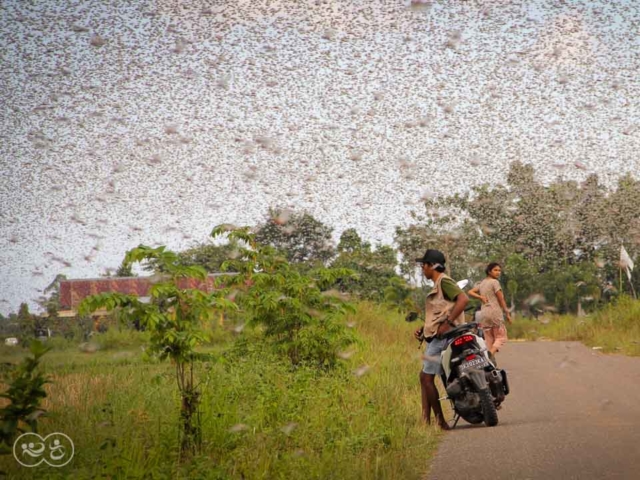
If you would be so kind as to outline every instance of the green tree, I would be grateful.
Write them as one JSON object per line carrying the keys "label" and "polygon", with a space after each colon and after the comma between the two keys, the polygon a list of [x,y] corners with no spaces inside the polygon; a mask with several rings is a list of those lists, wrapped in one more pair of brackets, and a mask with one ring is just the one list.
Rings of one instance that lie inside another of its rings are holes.
{"label": "green tree", "polygon": [[541,276],[540,281],[541,287],[540,291],[544,295],[546,302],[551,309],[560,313],[574,313],[578,311],[578,305],[586,302],[591,307],[595,306],[597,301],[600,297],[601,280],[597,277],[597,267],[591,262],[583,262],[566,266],[544,272]]}
{"label": "green tree", "polygon": [[423,224],[411,225],[405,228],[397,227],[394,239],[401,257],[400,266],[401,274],[413,280],[414,284],[422,283],[422,273],[414,259],[422,257],[425,251],[430,248],[441,250],[444,254],[446,259],[447,274],[456,279],[462,279],[471,277],[480,265],[476,259],[482,257],[478,252],[481,248],[481,240],[470,222],[465,220],[462,212],[441,216],[437,213],[438,209],[446,210],[447,206],[442,202],[431,199],[428,203],[431,212],[429,217],[423,220]]}
{"label": "green tree", "polygon": [[[618,262],[620,245],[624,244],[632,255],[640,249],[640,182],[628,175],[621,177],[616,190],[608,192],[598,181],[597,176],[591,175],[581,184],[571,181],[557,180],[546,186],[536,180],[533,166],[515,162],[510,165],[506,185],[483,185],[475,187],[467,194],[430,198],[425,203],[425,214],[414,216],[416,223],[405,228],[397,228],[395,241],[402,256],[401,271],[408,276],[417,271],[412,260],[428,247],[443,250],[452,268],[450,274],[455,278],[484,277],[483,268],[489,261],[499,261],[505,266],[503,279],[512,301],[521,307],[529,297],[540,298],[547,285],[554,285],[554,290],[546,295],[547,307],[565,311],[577,310],[582,298],[604,298],[595,292],[611,282],[618,286],[619,274]],[[572,266],[582,269],[589,279],[579,279]],[[635,287],[640,287],[640,275],[634,275],[632,279]],[[577,282],[588,292],[573,288]],[[595,273],[591,271],[591,264],[597,266]]]}
{"label": "green tree", "polygon": [[508,298],[512,306],[523,307],[525,300],[534,293],[541,293],[541,278],[537,268],[532,264],[520,253],[511,253],[505,260],[503,267],[503,273],[500,282],[505,287]]}
{"label": "green tree", "polygon": [[[599,221],[606,224],[605,230],[606,234],[599,245],[599,253],[602,259],[606,260],[603,267],[607,279],[611,281],[618,287],[620,278],[619,261],[620,246],[624,245],[629,254],[636,263],[636,267],[631,278],[636,292],[640,292],[640,277],[637,266],[640,262],[640,180],[635,180],[629,173],[618,179],[617,189],[609,194],[606,200],[606,209]],[[623,272],[623,291],[628,282]]]}
{"label": "green tree", "polygon": [[43,293],[49,296],[44,298],[42,303],[40,304],[50,316],[56,317],[60,309],[60,282],[67,279],[66,275],[62,274],[58,274],[50,284],[44,289]]}
{"label": "green tree", "polygon": [[256,241],[264,245],[270,245],[283,253],[290,263],[313,265],[326,264],[335,254],[332,239],[332,229],[316,219],[307,212],[299,213],[270,208],[266,222],[258,226],[255,235]]}
{"label": "green tree", "polygon": [[213,229],[212,236],[216,238],[226,235],[229,239],[243,244],[238,257],[223,264],[222,270],[233,269],[238,274],[227,277],[222,277],[220,281],[227,285],[234,286],[239,290],[235,300],[245,310],[249,325],[263,325],[266,336],[281,353],[285,354],[293,365],[304,363],[327,369],[335,367],[337,360],[337,352],[353,341],[354,337],[341,321],[346,313],[354,311],[353,306],[337,291],[325,290],[340,279],[351,277],[355,274],[349,269],[317,267],[304,273],[293,267],[283,254],[271,246],[261,244],[247,226],[233,230],[223,225]]}
{"label": "green tree", "polygon": [[17,322],[19,327],[21,338],[24,342],[29,339],[35,338],[36,334],[37,325],[37,321],[36,316],[30,313],[29,309],[28,304],[24,302],[20,304],[17,316]]}
{"label": "green tree", "polygon": [[38,302],[39,306],[45,310],[46,314],[46,320],[43,318],[39,318],[37,327],[50,328],[53,330],[65,334],[69,329],[69,325],[59,317],[59,312],[61,307],[60,300],[60,282],[68,278],[63,274],[58,274],[54,279],[43,291],[44,295],[39,298]]}
{"label": "green tree", "polygon": [[363,243],[363,242],[360,236],[354,228],[351,228],[344,231],[341,235],[337,248],[338,253],[344,253],[351,254],[359,252],[363,249],[369,249],[370,245],[367,243]]}
{"label": "green tree", "polygon": [[115,274],[116,277],[131,277],[135,276],[133,272],[132,265],[128,264],[123,259],[123,261],[119,266],[116,271]]}
{"label": "green tree", "polygon": [[1,313],[0,314],[0,335],[9,335],[12,330],[10,323],[10,318],[6,317]]}
{"label": "green tree", "polygon": [[421,309],[416,306],[411,296],[413,290],[404,279],[398,276],[396,276],[389,279],[387,285],[383,291],[383,298],[386,303],[396,307],[401,311],[414,311],[419,312]]}
{"label": "green tree", "polygon": [[125,318],[138,323],[151,333],[151,345],[150,352],[157,355],[160,360],[169,359],[175,365],[177,386],[181,397],[180,418],[182,437],[180,448],[182,454],[197,452],[201,445],[201,427],[198,421],[198,415],[201,393],[194,374],[197,362],[212,357],[198,352],[197,348],[208,339],[202,323],[211,323],[219,312],[236,309],[236,305],[224,297],[226,291],[222,289],[207,293],[197,289],[179,288],[178,283],[179,279],[190,278],[205,282],[207,274],[202,266],[180,266],[177,255],[164,247],[152,248],[141,245],[125,254],[125,263],[129,265],[138,262],[155,261],[165,273],[164,278],[152,285],[149,291],[150,303],[144,303],[136,296],[117,293],[106,293],[85,298],[79,307],[79,314],[84,315],[103,307],[110,311],[121,309]]}
{"label": "green tree", "polygon": [[4,320],[1,325],[2,325],[2,335],[21,337],[21,330],[18,321],[16,312],[11,312]]}
{"label": "green tree", "polygon": [[356,278],[341,279],[336,286],[342,291],[355,294],[362,298],[377,301],[385,301],[385,297],[394,298],[403,291],[397,289],[406,282],[397,283],[398,276],[395,271],[397,264],[397,253],[391,246],[381,245],[374,250],[368,242],[364,242],[354,228],[343,231],[337,249],[338,255],[332,263],[333,267],[350,269],[358,274]]}
{"label": "green tree", "polygon": [[513,310],[515,309],[515,299],[518,293],[519,286],[516,280],[511,279],[506,282],[506,290],[508,297],[510,301],[510,309]]}
{"label": "green tree", "polygon": [[592,174],[585,180],[580,189],[574,190],[575,194],[575,201],[573,205],[572,214],[575,218],[573,232],[575,240],[573,247],[578,250],[580,260],[586,260],[593,261],[597,252],[597,247],[605,240],[608,235],[608,227],[607,223],[602,221],[607,212],[607,207],[606,190],[599,184],[597,175]]}
{"label": "green tree", "polygon": [[[202,243],[177,253],[177,264],[184,266],[200,266],[210,273],[217,273],[221,271],[221,265],[226,261],[237,257],[239,250],[236,242],[228,242],[223,244],[207,243]],[[161,272],[163,267],[153,260],[149,260],[144,266],[144,270],[148,271]]]}
{"label": "green tree", "polygon": [[230,242],[222,245],[208,244],[203,244],[189,249],[179,253],[179,259],[182,264],[187,265],[200,265],[205,268],[208,272],[215,273],[220,272],[222,264],[228,260],[235,258],[239,255],[238,247],[236,242]]}

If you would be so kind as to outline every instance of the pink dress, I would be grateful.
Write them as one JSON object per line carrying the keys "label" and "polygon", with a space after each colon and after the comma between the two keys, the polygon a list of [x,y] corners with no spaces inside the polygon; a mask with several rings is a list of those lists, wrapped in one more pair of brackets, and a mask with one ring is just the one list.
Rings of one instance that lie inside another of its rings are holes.
{"label": "pink dress", "polygon": [[497,297],[497,292],[502,290],[499,281],[490,277],[486,277],[477,287],[478,293],[488,299],[488,302],[483,304],[480,311],[480,323],[483,329],[488,350],[496,353],[507,342],[507,332],[504,323],[503,312]]}

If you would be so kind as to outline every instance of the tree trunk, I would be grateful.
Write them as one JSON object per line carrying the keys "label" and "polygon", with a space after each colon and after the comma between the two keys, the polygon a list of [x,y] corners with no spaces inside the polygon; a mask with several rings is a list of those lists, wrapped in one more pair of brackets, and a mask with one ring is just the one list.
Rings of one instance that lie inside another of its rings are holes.
{"label": "tree trunk", "polygon": [[201,445],[201,428],[199,414],[200,395],[194,385],[193,372],[193,364],[188,364],[189,372],[186,372],[184,363],[177,367],[178,371],[181,399],[181,410],[180,414],[181,426],[181,435],[180,450],[181,458],[185,458],[199,452]]}

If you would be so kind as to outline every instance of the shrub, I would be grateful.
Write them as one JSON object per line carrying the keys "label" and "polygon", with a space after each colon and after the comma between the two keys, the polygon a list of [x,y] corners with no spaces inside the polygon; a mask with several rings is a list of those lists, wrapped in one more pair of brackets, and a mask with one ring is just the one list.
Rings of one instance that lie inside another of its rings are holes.
{"label": "shrub", "polygon": [[[101,308],[120,311],[122,319],[136,322],[145,329],[150,339],[149,354],[156,355],[159,360],[170,359],[176,368],[176,380],[181,399],[180,422],[182,437],[180,447],[181,454],[194,454],[201,446],[201,428],[199,422],[199,410],[201,391],[194,374],[196,362],[209,357],[195,350],[208,339],[202,325],[213,322],[217,312],[237,308],[232,302],[224,298],[224,290],[207,293],[195,288],[180,288],[178,283],[181,278],[190,278],[201,282],[206,281],[207,273],[203,267],[181,265],[176,254],[162,246],[155,249],[142,245],[126,253],[124,266],[135,262],[154,261],[165,274],[159,275],[158,281],[151,286],[149,293],[151,299],[149,303],[141,302],[137,296],[117,293],[106,293],[85,298],[78,309],[81,314],[87,314]],[[103,339],[119,339],[118,335],[106,332]]]}
{"label": "shrub", "polygon": [[43,386],[49,382],[42,372],[38,370],[42,356],[50,350],[40,342],[35,340],[30,342],[30,351],[32,356],[25,358],[23,362],[10,370],[7,378],[8,388],[0,397],[6,399],[10,402],[0,410],[0,454],[6,454],[12,451],[12,445],[17,435],[28,431],[37,432],[38,418],[46,412],[40,406],[40,402],[47,396]]}
{"label": "shrub", "polygon": [[244,247],[239,249],[239,258],[223,263],[222,271],[232,268],[237,275],[224,277],[219,281],[237,287],[236,301],[246,312],[249,323],[264,326],[266,337],[273,342],[277,350],[285,354],[293,364],[310,363],[322,368],[332,368],[336,362],[336,352],[353,341],[355,337],[340,320],[346,313],[355,311],[353,307],[339,291],[322,291],[340,279],[354,276],[352,270],[319,267],[303,273],[296,269],[272,247],[259,244],[247,227],[230,230],[224,226],[218,226],[212,232],[213,238],[226,234],[230,240],[244,243]]}

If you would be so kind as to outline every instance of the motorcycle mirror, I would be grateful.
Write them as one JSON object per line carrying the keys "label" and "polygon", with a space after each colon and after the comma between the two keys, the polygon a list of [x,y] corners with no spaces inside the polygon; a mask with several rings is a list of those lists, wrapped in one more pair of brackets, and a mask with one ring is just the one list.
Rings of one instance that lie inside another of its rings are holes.
{"label": "motorcycle mirror", "polygon": [[418,320],[419,316],[417,312],[411,312],[405,317],[405,321],[410,322],[412,322]]}
{"label": "motorcycle mirror", "polygon": [[469,284],[469,280],[468,279],[464,279],[457,282],[457,286],[461,289],[463,289]]}

